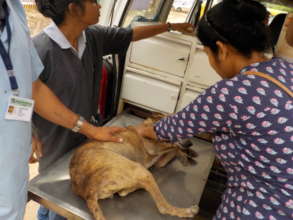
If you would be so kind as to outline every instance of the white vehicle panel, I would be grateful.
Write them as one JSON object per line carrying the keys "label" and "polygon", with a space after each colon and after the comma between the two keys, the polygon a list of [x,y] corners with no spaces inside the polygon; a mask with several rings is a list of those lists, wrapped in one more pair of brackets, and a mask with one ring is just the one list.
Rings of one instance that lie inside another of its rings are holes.
{"label": "white vehicle panel", "polygon": [[187,90],[185,91],[180,101],[178,106],[177,111],[180,111],[181,110],[189,104],[199,96],[203,90],[199,89],[197,91]]}
{"label": "white vehicle panel", "polygon": [[189,57],[191,45],[187,42],[183,42],[172,40],[158,36],[152,38],[133,43],[130,54],[129,65],[134,64],[139,65],[139,68],[149,68],[153,70],[171,74],[177,76],[183,77],[185,73]]}
{"label": "white vehicle panel", "polygon": [[188,77],[191,82],[194,82],[206,86],[204,87],[208,87],[214,84],[220,80],[221,80],[220,76],[216,73],[214,69],[210,66],[207,55],[205,53],[202,49],[196,48],[191,57],[189,69],[188,67],[189,76]]}
{"label": "white vehicle panel", "polygon": [[122,88],[121,98],[127,101],[127,100],[135,103],[149,107],[154,109],[168,113],[173,113],[175,109],[180,89],[180,87],[164,82],[155,79],[130,72],[126,72],[123,83]]}

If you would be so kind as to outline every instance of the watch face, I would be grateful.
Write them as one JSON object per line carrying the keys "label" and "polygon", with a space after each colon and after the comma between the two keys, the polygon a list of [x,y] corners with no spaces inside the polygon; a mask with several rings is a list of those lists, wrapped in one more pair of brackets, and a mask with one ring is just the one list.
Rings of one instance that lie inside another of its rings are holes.
{"label": "watch face", "polygon": [[76,121],[75,125],[72,129],[73,132],[78,132],[81,128],[85,120],[81,115],[77,121]]}

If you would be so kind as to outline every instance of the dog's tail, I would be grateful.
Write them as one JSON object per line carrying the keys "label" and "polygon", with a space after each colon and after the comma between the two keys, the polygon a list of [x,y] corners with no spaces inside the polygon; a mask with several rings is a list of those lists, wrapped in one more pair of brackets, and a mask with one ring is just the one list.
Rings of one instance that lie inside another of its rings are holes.
{"label": "dog's tail", "polygon": [[86,199],[87,205],[90,211],[93,215],[95,219],[96,220],[106,220],[100,207],[98,201],[99,197],[98,199],[98,193],[96,192],[92,194],[87,198]]}

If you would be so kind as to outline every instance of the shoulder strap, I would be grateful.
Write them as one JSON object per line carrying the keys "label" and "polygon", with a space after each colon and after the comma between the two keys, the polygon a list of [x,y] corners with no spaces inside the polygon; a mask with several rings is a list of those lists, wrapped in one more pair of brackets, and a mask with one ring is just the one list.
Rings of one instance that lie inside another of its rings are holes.
{"label": "shoulder strap", "polygon": [[255,75],[266,79],[270,81],[282,89],[292,98],[293,98],[293,92],[289,89],[283,84],[278,80],[273,77],[271,77],[271,76],[264,73],[251,71],[247,71],[249,72],[245,72],[244,74],[249,75]]}

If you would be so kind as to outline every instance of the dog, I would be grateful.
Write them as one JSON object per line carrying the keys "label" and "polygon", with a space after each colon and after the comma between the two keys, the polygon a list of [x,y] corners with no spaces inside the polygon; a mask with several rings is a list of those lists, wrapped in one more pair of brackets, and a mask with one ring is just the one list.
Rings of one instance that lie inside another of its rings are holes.
{"label": "dog", "polygon": [[[153,176],[148,169],[153,166],[162,167],[164,166],[175,157],[178,157],[185,163],[196,155],[189,150],[189,155],[183,151],[180,146],[175,144],[147,139],[139,135],[133,127],[129,126],[123,131],[117,134],[124,139],[123,143],[101,142],[90,140],[78,147],[73,156],[70,163],[70,171],[71,183],[73,192],[85,200],[90,211],[96,220],[106,220],[98,203],[99,199],[111,198],[116,193],[121,196],[125,196],[138,189],[144,189],[150,193],[160,213],[180,217],[194,217],[198,212],[198,206],[192,206],[188,208],[179,208],[169,204],[162,194]],[[147,126],[154,121],[149,119],[144,121]]]}

